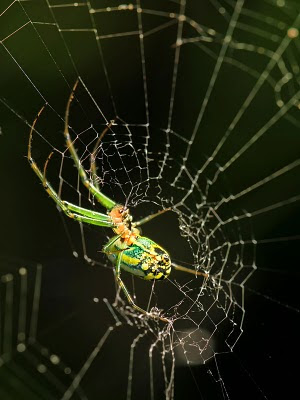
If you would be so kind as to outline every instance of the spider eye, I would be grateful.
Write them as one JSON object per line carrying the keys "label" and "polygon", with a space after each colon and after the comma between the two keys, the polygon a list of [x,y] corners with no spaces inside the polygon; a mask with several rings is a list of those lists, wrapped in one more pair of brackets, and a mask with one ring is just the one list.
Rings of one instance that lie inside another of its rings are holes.
{"label": "spider eye", "polygon": [[119,211],[122,216],[123,214],[123,218],[125,218],[129,213],[129,209],[127,207],[123,207],[122,209],[121,207]]}

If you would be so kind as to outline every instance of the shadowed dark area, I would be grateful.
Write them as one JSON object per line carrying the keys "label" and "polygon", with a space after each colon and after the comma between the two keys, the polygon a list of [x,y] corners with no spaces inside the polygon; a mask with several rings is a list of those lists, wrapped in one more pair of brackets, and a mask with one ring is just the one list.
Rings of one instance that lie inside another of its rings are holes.
{"label": "shadowed dark area", "polygon": [[[297,388],[297,369],[299,326],[299,172],[300,120],[299,115],[300,5],[294,0],[216,1],[143,1],[131,4],[110,1],[73,3],[5,0],[0,6],[0,69],[2,77],[0,99],[1,232],[0,243],[0,398],[4,400],[97,399],[171,399],[236,400],[294,398]],[[98,139],[110,120],[115,121],[101,140],[96,155],[98,182],[102,191],[117,202],[129,207],[135,221],[169,207],[173,209],[141,226],[141,232],[167,250],[173,262],[209,274],[208,284],[204,277],[173,270],[169,279],[151,284],[122,271],[122,278],[139,306],[163,311],[174,323],[171,327],[154,320],[145,321],[129,307],[125,298],[115,307],[117,293],[113,266],[101,249],[113,234],[112,229],[80,224],[66,217],[49,197],[28,163],[27,156],[30,127],[41,107],[46,105],[37,122],[32,141],[32,155],[42,171],[48,156],[53,152],[47,167],[47,179],[63,199],[93,210],[106,212],[83,186],[64,141],[64,114],[71,89],[78,76],[80,80],[70,111],[70,134],[87,174],[91,171],[91,154]]]}

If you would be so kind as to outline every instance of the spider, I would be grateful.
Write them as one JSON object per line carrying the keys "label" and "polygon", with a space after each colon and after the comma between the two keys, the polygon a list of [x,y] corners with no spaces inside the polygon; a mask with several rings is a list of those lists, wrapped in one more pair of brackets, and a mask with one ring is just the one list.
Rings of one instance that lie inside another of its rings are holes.
{"label": "spider", "polygon": [[148,237],[141,236],[138,227],[169,210],[165,208],[134,223],[128,207],[114,201],[101,192],[98,183],[99,179],[96,174],[96,153],[102,139],[114,122],[109,122],[99,137],[91,155],[91,171],[92,179],[88,177],[76,151],[69,132],[69,111],[79,81],[77,78],[70,95],[66,107],[64,125],[64,135],[67,147],[78,170],[82,183],[100,204],[107,210],[106,214],[83,208],[62,199],[54,189],[46,178],[46,169],[52,152],[45,163],[43,173],[36,163],[31,154],[33,132],[37,121],[45,107],[43,106],[32,123],[29,138],[27,157],[31,167],[41,181],[45,190],[65,214],[76,221],[98,226],[111,228],[115,235],[103,246],[103,251],[115,267],[115,278],[118,285],[125,295],[130,305],[139,312],[153,318],[158,318],[164,322],[170,322],[167,318],[147,311],[138,306],[133,299],[121,278],[121,269],[141,278],[150,281],[167,279],[171,272],[171,268],[207,278],[208,274],[190,269],[171,262],[170,256],[167,251]]}

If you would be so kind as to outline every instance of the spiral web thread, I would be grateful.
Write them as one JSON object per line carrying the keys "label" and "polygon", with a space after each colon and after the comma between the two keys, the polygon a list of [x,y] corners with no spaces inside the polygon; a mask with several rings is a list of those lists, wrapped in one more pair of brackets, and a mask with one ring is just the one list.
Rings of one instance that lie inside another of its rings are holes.
{"label": "spiral web thread", "polygon": [[[97,182],[104,193],[130,207],[132,212],[144,216],[168,207],[172,209],[151,223],[160,228],[160,218],[170,221],[169,241],[163,244],[177,263],[207,274],[207,278],[175,272],[164,285],[148,285],[123,277],[139,304],[143,303],[153,312],[163,312],[172,323],[164,324],[140,315],[132,309],[117,290],[115,301],[103,299],[113,321],[76,374],[67,367],[62,368],[68,379],[51,381],[62,399],[87,398],[81,386],[82,380],[93,368],[93,364],[111,335],[126,327],[136,332],[130,347],[127,376],[127,399],[134,398],[136,354],[140,347],[147,346],[149,368],[147,382],[150,399],[156,398],[156,381],[163,380],[165,398],[172,399],[176,389],[175,366],[204,364],[209,360],[215,363],[213,378],[220,387],[223,398],[231,398],[218,367],[217,354],[232,351],[242,333],[245,314],[244,298],[246,283],[259,266],[256,261],[256,251],[263,245],[295,242],[300,236],[292,234],[276,237],[266,235],[259,227],[280,210],[292,209],[300,198],[298,186],[288,187],[286,177],[299,172],[300,160],[293,149],[287,156],[277,153],[266,162],[260,150],[270,149],[285,128],[285,143],[292,144],[297,140],[294,133],[300,126],[299,115],[300,103],[299,42],[300,9],[296,2],[273,1],[253,2],[208,0],[202,7],[190,1],[120,3],[115,1],[100,8],[97,2],[64,3],[60,1],[15,1],[1,5],[1,56],[20,87],[32,99],[30,108],[23,111],[20,100],[6,96],[1,98],[2,105],[24,123],[26,133],[41,106],[47,104],[36,125],[32,147],[40,148],[42,155],[37,161],[41,168],[50,152],[55,152],[47,168],[47,176],[62,198],[85,207],[99,209],[96,200],[86,192],[72,166],[73,162],[63,142],[64,113],[68,97],[77,78],[80,82],[70,112],[70,131],[83,166],[92,178],[91,155],[96,155]],[[5,288],[0,304],[5,308],[3,327],[3,354],[9,354],[8,365],[11,358],[8,327],[14,315],[10,307],[13,298],[24,302],[29,289],[24,287],[24,269],[19,270],[20,292],[11,290],[12,274],[3,274],[2,283]],[[111,267],[90,245],[90,235],[100,231],[80,225],[81,250],[67,229],[74,256],[82,255],[90,264]],[[42,347],[37,344],[36,335],[29,334],[28,346],[18,339],[13,348],[29,357],[35,352],[37,371],[50,375],[48,368],[39,370]],[[248,165],[254,158],[260,168],[249,171]],[[99,143],[101,133],[111,120],[112,126]],[[42,64],[49,67],[46,78],[39,68]],[[39,266],[36,272],[35,290],[40,284]],[[21,319],[25,308],[20,304],[18,314]],[[32,308],[32,318],[37,319],[38,309]],[[216,118],[221,119],[213,129],[209,127]],[[110,234],[105,230],[102,244]],[[244,172],[242,178],[237,178],[239,169]],[[139,293],[139,287],[144,291],[144,300]],[[40,66],[32,65],[40,57]]]}

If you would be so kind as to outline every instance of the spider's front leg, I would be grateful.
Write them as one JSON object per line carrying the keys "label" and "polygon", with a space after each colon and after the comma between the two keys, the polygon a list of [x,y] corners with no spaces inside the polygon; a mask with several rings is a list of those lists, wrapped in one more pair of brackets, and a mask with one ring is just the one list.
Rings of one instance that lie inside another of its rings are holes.
{"label": "spider's front leg", "polygon": [[89,224],[114,228],[115,226],[110,216],[91,210],[86,209],[68,202],[61,199],[57,192],[54,189],[46,178],[46,168],[52,154],[52,152],[45,163],[44,172],[39,168],[32,156],[31,150],[32,146],[32,141],[33,133],[35,129],[35,125],[38,119],[44,108],[43,106],[34,121],[32,125],[29,137],[28,150],[27,157],[31,167],[41,181],[45,190],[65,214],[69,217],[80,222],[88,223]]}
{"label": "spider's front leg", "polygon": [[[111,210],[116,206],[116,202],[111,199],[100,191],[98,185],[94,186],[95,179],[94,175],[95,171],[95,166],[93,172],[93,180],[89,179],[81,162],[79,158],[76,150],[74,146],[74,141],[72,141],[69,131],[69,115],[71,104],[73,100],[75,91],[78,85],[79,81],[78,78],[74,85],[71,93],[68,100],[65,115],[64,135],[65,137],[67,147],[75,164],[75,165],[78,170],[81,180],[84,185],[93,196],[95,196],[96,200],[106,208],[106,209]],[[100,136],[101,140],[105,134],[110,128],[112,123],[105,128]],[[97,145],[99,145],[101,141],[97,141]],[[92,156],[93,158],[93,153],[97,150],[94,149]]]}

